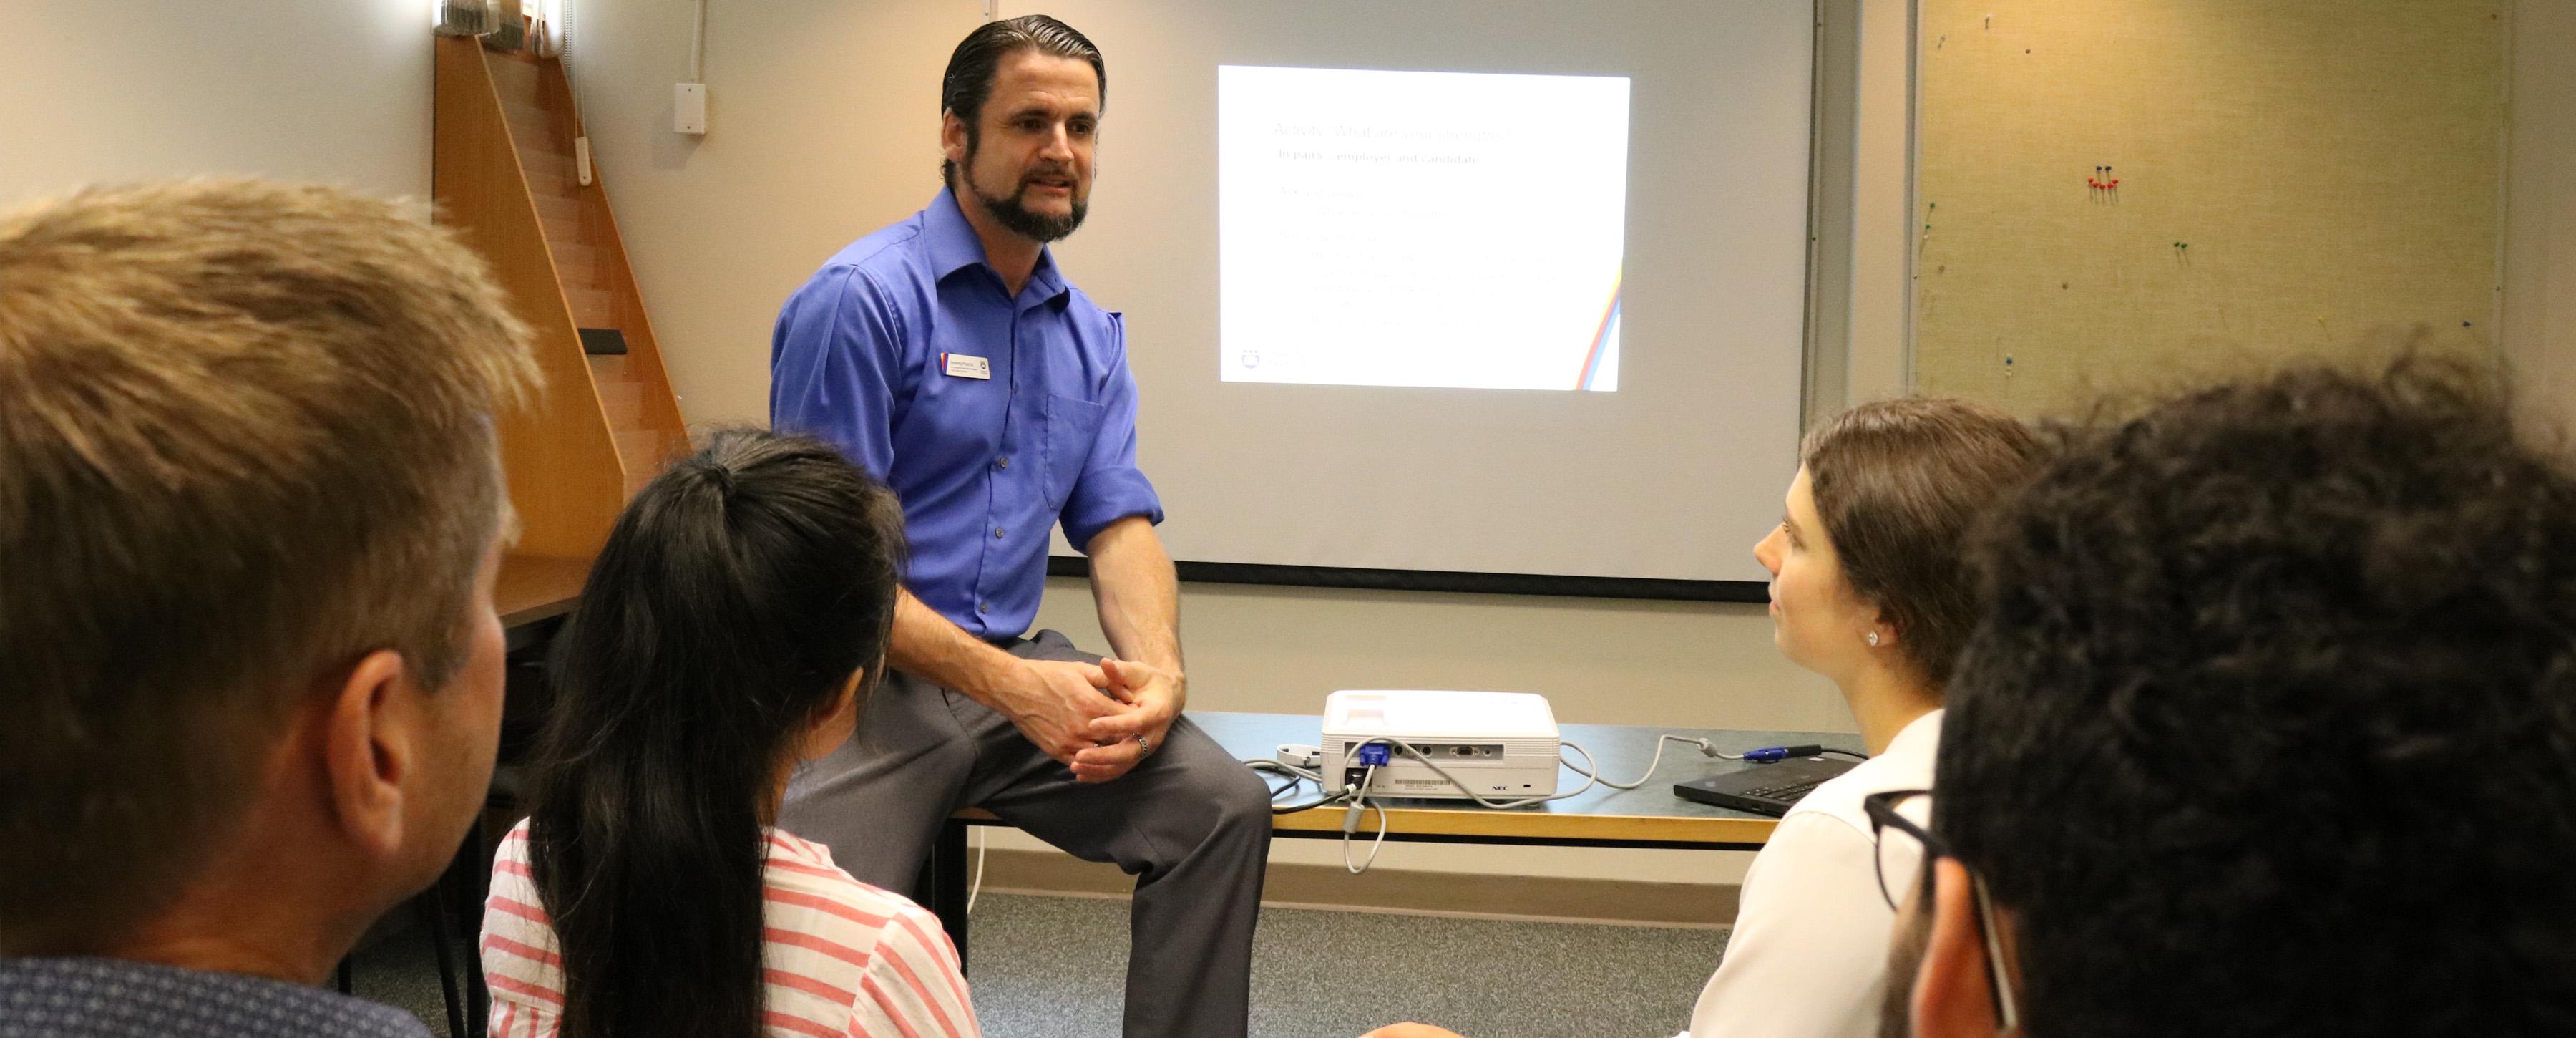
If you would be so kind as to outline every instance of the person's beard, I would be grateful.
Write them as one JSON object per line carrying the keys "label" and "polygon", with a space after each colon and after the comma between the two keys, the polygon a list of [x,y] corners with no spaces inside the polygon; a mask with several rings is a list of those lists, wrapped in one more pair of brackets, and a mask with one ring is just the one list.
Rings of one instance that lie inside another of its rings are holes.
{"label": "person's beard", "polygon": [[1879,1038],[1908,1038],[1911,1034],[1911,998],[1928,943],[1931,916],[1927,889],[1920,899],[1927,903],[1913,905],[1915,911],[1898,913],[1900,932],[1889,948],[1882,996]]}
{"label": "person's beard", "polygon": [[[984,208],[1006,229],[1042,244],[1060,240],[1078,228],[1087,214],[1087,200],[1069,191],[1070,209],[1064,216],[1046,216],[1031,211],[1022,204],[1030,176],[1057,171],[1041,170],[1022,174],[1017,191],[1006,198],[988,194],[976,183],[974,172],[975,150],[971,140],[965,166],[967,188]],[[1061,172],[1066,179],[1074,180],[1070,169]]]}

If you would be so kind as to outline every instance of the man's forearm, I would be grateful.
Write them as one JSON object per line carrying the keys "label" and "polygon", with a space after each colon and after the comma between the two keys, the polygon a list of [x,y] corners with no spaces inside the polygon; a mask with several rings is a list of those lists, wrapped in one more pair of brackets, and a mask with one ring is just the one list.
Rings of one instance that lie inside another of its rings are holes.
{"label": "man's forearm", "polygon": [[1174,567],[1151,524],[1139,516],[1118,521],[1094,537],[1089,547],[1093,595],[1103,630],[1116,656],[1179,674],[1184,673],[1179,634],[1177,581]]}
{"label": "man's forearm", "polygon": [[906,588],[899,591],[889,655],[893,667],[957,691],[986,706],[1008,714],[998,697],[1001,689],[1008,687],[1021,664],[1017,658],[978,639],[924,604]]}

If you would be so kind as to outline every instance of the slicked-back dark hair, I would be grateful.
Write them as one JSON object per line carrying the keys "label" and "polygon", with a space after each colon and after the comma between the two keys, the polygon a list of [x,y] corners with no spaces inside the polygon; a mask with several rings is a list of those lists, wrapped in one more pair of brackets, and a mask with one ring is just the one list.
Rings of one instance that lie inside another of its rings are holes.
{"label": "slicked-back dark hair", "polygon": [[[1083,34],[1049,15],[1031,14],[984,24],[969,34],[954,50],[942,78],[941,114],[955,114],[965,125],[970,156],[980,143],[980,113],[989,97],[999,64],[1012,54],[1027,50],[1088,62],[1096,74],[1099,103],[1106,109],[1106,65],[1097,47]],[[954,163],[943,158],[940,171],[943,182],[954,184]]]}
{"label": "slicked-back dark hair", "polygon": [[902,517],[893,495],[821,440],[752,430],[718,432],[703,450],[650,483],[621,514],[586,583],[579,610],[559,637],[551,666],[557,693],[541,743],[531,822],[532,873],[557,936],[566,987],[561,1032],[569,1038],[749,1038],[762,1034],[764,809],[783,756],[863,667],[862,700],[879,680],[890,633],[903,545]]}
{"label": "slicked-back dark hair", "polygon": [[2309,368],[2186,394],[2123,423],[2071,434],[2072,444],[2004,514],[1981,555],[1991,600],[1954,680],[1938,763],[1937,828],[2009,911],[2021,970],[2023,1023],[2032,1036],[2337,1036],[2359,1034],[2576,1034],[2576,581],[2576,482],[2565,462],[2518,439],[2494,379],[2476,369],[2412,358],[2373,378]]}

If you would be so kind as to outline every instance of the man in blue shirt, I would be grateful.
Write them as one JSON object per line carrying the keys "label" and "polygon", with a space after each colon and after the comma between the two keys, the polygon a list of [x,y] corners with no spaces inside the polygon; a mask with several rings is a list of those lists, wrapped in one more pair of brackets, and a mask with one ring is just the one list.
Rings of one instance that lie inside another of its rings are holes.
{"label": "man in blue shirt", "polygon": [[[913,554],[893,632],[890,681],[868,703],[858,736],[793,780],[781,825],[829,845],[837,862],[865,882],[909,891],[942,821],[960,806],[979,805],[1067,851],[1138,875],[1125,1023],[1127,1036],[1244,1035],[1251,943],[1270,831],[1266,786],[1181,715],[1186,701],[1173,567],[1154,529],[1163,511],[1135,460],[1136,396],[1120,319],[1065,282],[1044,245],[1078,227],[1086,211],[1106,68],[1092,43],[1054,18],[1028,16],[979,27],[953,53],[942,87],[943,189],[921,213],[844,248],[784,304],[773,337],[772,425],[827,437],[898,492]],[[1056,523],[1091,560],[1093,594],[1114,659],[1083,654],[1052,630],[1024,640],[1043,591],[1049,532]]]}

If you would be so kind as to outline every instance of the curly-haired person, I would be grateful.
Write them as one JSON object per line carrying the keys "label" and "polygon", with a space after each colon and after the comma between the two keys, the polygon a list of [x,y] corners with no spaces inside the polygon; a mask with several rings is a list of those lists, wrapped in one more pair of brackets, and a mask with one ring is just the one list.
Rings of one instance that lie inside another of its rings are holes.
{"label": "curly-haired person", "polygon": [[[1960,664],[1940,751],[1928,868],[1890,887],[1913,902],[1892,957],[1888,1033],[2061,1036],[2560,1035],[2576,1033],[2576,479],[2563,461],[2518,438],[2503,402],[2474,372],[2411,360],[2374,379],[2307,369],[2184,395],[2125,423],[2080,435],[2000,518],[1981,560],[1991,599]],[[1882,842],[1914,839],[1887,798],[1875,805]]]}

